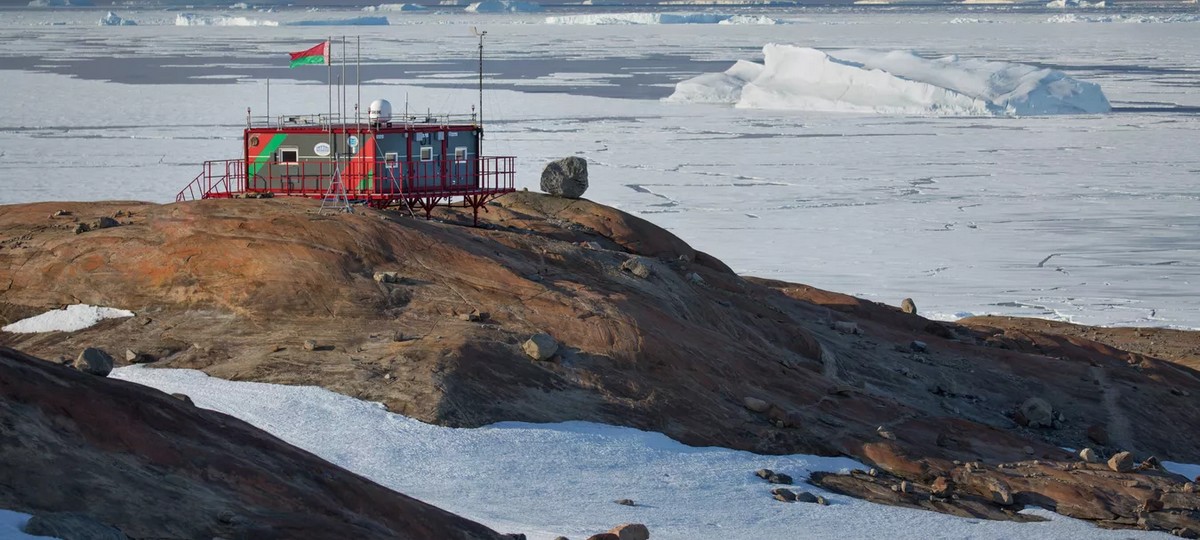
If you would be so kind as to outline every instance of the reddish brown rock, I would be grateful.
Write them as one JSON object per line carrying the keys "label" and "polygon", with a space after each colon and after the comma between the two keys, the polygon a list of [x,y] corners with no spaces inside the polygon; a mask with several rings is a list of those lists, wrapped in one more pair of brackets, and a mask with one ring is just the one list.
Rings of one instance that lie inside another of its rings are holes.
{"label": "reddish brown rock", "polygon": [[608,532],[617,535],[619,540],[648,540],[650,536],[648,528],[642,524],[633,523],[619,525]]}
{"label": "reddish brown rock", "polygon": [[1127,451],[1123,451],[1115,454],[1108,460],[1107,464],[1110,469],[1116,472],[1128,472],[1132,470],[1134,465],[1134,459],[1131,453]]}

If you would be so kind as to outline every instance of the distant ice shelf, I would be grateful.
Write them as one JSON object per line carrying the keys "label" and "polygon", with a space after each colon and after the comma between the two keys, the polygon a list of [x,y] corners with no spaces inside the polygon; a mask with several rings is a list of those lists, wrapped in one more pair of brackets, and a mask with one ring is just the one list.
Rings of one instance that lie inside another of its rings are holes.
{"label": "distant ice shelf", "polygon": [[464,10],[471,13],[523,13],[538,12],[542,11],[542,6],[535,2],[516,0],[484,0],[482,1],[473,3],[467,6]]}
{"label": "distant ice shelf", "polygon": [[1028,116],[1066,114],[1094,114],[1111,112],[1111,105],[1098,85],[1070,78],[1060,71],[1013,63],[959,58],[955,56],[927,59],[906,51],[887,52],[853,49],[830,53],[811,48],[770,44],[763,48],[765,60],[762,65],[742,60],[723,73],[705,74],[678,83],[675,92],[665,100],[677,102],[725,103],[744,108],[911,115],[976,116]]}

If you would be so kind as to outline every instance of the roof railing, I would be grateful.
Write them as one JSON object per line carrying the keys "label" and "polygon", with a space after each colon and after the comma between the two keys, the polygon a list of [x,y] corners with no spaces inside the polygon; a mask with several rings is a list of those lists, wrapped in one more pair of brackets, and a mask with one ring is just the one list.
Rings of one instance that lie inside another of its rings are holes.
{"label": "roof railing", "polygon": [[[254,115],[247,109],[247,128],[317,127],[325,129],[348,127],[366,129],[377,123],[369,122],[365,114],[355,117],[324,113],[316,114],[285,114],[273,116]],[[478,120],[475,113],[468,114],[444,114],[440,115],[424,114],[414,114],[406,116],[394,116],[386,123],[390,126],[439,125],[462,124],[477,124]]]}

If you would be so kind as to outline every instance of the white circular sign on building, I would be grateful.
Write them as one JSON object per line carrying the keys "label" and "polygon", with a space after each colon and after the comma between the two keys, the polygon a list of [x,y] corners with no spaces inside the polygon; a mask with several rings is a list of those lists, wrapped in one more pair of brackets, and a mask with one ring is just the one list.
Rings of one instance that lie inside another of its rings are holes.
{"label": "white circular sign on building", "polygon": [[357,136],[352,135],[348,137],[347,142],[351,149],[353,149],[357,147],[359,143],[359,140]]}
{"label": "white circular sign on building", "polygon": [[324,157],[329,156],[331,152],[331,148],[329,144],[325,142],[321,142],[316,144],[313,148],[314,153],[318,156]]}

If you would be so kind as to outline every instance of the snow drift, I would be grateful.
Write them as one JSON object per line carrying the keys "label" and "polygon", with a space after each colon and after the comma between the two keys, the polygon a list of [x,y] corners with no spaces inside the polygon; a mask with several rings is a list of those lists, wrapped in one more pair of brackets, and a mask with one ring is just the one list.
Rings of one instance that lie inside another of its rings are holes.
{"label": "snow drift", "polygon": [[550,16],[545,19],[545,24],[580,25],[647,25],[670,24],[778,24],[777,20],[764,16],[733,15],[714,13],[642,13],[632,12],[626,13],[592,14],[556,16]]}
{"label": "snow drift", "polygon": [[483,0],[483,1],[472,3],[463,10],[474,13],[501,13],[538,12],[542,11],[541,5],[535,2],[522,1],[518,0]]}
{"label": "snow drift", "polygon": [[783,109],[818,111],[890,114],[973,116],[1011,116],[1106,113],[1112,109],[1098,85],[1073,79],[1059,71],[1021,64],[959,58],[955,56],[927,59],[905,51],[846,50],[829,53],[815,49],[785,45],[770,44],[764,47],[765,60],[762,66],[741,60],[725,73],[703,75],[680,82],[668,101],[714,103],[730,103],[741,108]]}
{"label": "snow drift", "polygon": [[133,317],[134,313],[126,310],[104,307],[99,307],[82,304],[75,304],[62,309],[52,310],[42,314],[15,322],[3,327],[2,331],[14,333],[37,333],[58,331],[71,332],[91,327],[105,319],[114,318]]}

